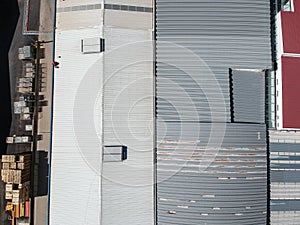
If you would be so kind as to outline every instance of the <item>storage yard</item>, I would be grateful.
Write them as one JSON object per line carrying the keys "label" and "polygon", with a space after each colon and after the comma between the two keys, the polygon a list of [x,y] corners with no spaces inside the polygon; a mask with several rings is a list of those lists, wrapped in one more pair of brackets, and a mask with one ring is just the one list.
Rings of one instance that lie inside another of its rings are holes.
{"label": "storage yard", "polygon": [[[20,14],[19,19],[11,45],[9,57],[11,88],[12,111],[13,115],[10,135],[6,138],[7,148],[6,154],[2,155],[1,160],[1,185],[0,189],[1,199],[0,203],[1,211],[1,225],[22,225],[37,224],[42,225],[46,224],[48,161],[48,151],[50,147],[50,119],[51,99],[52,77],[52,55],[53,3],[45,0],[18,1]],[[28,22],[24,27],[24,21]]]}
{"label": "storage yard", "polygon": [[31,158],[31,154],[25,153],[26,154],[8,155],[3,155],[2,157],[1,174],[2,180],[5,184],[5,193],[6,205],[5,209],[8,214],[8,219],[12,221],[12,224],[15,224],[15,220],[19,222],[20,221],[25,224],[29,222],[30,212],[30,176]]}

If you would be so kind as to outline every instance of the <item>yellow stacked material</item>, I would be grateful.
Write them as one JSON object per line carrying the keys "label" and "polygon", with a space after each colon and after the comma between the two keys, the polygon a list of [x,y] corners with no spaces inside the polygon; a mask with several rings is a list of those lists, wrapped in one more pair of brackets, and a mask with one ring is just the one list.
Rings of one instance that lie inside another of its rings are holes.
{"label": "yellow stacked material", "polygon": [[19,218],[20,216],[20,205],[18,204],[16,204],[14,208],[15,210],[15,218]]}
{"label": "yellow stacked material", "polygon": [[11,202],[8,202],[5,209],[7,211],[12,211],[13,210],[13,206]]}
{"label": "yellow stacked material", "polygon": [[25,205],[26,204],[22,203],[20,205],[20,217],[24,217],[25,215]]}

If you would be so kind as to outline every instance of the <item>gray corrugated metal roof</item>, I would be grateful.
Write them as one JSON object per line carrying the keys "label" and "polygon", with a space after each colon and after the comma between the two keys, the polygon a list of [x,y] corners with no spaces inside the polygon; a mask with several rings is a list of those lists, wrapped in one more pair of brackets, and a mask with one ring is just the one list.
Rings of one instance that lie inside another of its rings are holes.
{"label": "gray corrugated metal roof", "polygon": [[[300,204],[299,197],[297,194],[299,189],[298,186],[300,182],[299,169],[300,169],[299,162],[299,156],[295,155],[296,153],[300,152],[300,144],[292,143],[270,143],[271,161],[271,171],[270,175],[271,183],[271,198],[271,212],[272,210],[271,223],[274,224],[283,224],[283,220],[287,224],[296,224],[297,216],[299,209],[300,211],[299,202]],[[276,139],[281,140],[289,140],[290,137],[285,133],[277,132]],[[283,219],[282,216],[285,215],[289,215],[288,218]],[[282,186],[277,187],[278,183]]]}
{"label": "gray corrugated metal roof", "polygon": [[261,123],[265,123],[265,71],[240,70],[236,70],[234,69],[230,71],[231,81],[231,90],[232,104],[231,115],[233,122]]}
{"label": "gray corrugated metal roof", "polygon": [[[212,121],[211,116],[208,112],[220,113],[212,120],[223,121],[229,119],[229,91],[228,68],[261,69],[271,68],[270,21],[270,6],[268,1],[258,1],[236,0],[228,1],[224,0],[216,1],[193,0],[189,1],[171,1],[157,0],[156,6],[157,34],[157,71],[158,117],[167,120],[177,119],[177,113],[185,120],[193,119],[203,121]],[[214,102],[215,106],[211,111],[208,102]],[[176,108],[177,104],[182,104],[186,107]],[[226,107],[226,113],[224,113],[224,102]],[[175,107],[171,107],[168,103],[173,104]],[[204,65],[208,65],[209,71]],[[191,116],[190,112],[194,112]]]}
{"label": "gray corrugated metal roof", "polygon": [[270,151],[273,152],[300,152],[300,144],[286,143],[270,143]]}
{"label": "gray corrugated metal roof", "polygon": [[270,174],[271,180],[271,182],[278,182],[285,183],[283,182],[290,183],[300,182],[300,180],[299,171],[291,171],[275,170],[271,170],[271,176]]}
{"label": "gray corrugated metal roof", "polygon": [[272,200],[271,203],[271,211],[300,211],[300,200]]}
{"label": "gray corrugated metal roof", "polygon": [[[228,224],[237,224],[253,222],[253,224],[259,224],[266,219],[263,212],[266,211],[266,178],[267,180],[265,125],[227,123],[225,133],[217,132],[213,143],[209,143],[209,140],[212,124],[208,123],[198,124],[188,123],[166,123],[158,122],[158,144],[157,149],[158,171],[158,224],[173,221],[174,224],[182,224],[182,221],[186,220],[187,224],[199,224],[200,221],[206,222],[211,221],[212,224]],[[166,213],[169,211],[176,211],[176,215]],[[201,216],[201,213],[208,214],[208,216]],[[216,211],[212,208],[221,208]],[[179,206],[187,206],[187,208],[183,208]],[[165,126],[164,130],[161,126]]]}
{"label": "gray corrugated metal roof", "polygon": [[[180,225],[203,224],[266,224],[267,197],[266,150],[265,125],[233,124],[225,123],[230,121],[230,100],[228,68],[266,69],[271,67],[270,23],[270,6],[268,1],[224,0],[213,1],[197,0],[183,1],[157,0],[156,8],[157,62],[156,72],[157,86],[157,117],[158,197],[158,224],[176,224]],[[263,102],[258,102],[259,107],[264,107]]]}

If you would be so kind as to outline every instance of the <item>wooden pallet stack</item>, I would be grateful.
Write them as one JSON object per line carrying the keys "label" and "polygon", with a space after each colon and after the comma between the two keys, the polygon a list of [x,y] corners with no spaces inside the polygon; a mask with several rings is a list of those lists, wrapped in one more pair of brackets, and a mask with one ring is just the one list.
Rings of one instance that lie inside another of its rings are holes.
{"label": "wooden pallet stack", "polygon": [[29,200],[30,186],[29,182],[25,182],[27,183],[17,185],[15,184],[6,184],[5,193],[5,199],[9,201],[14,205],[20,204],[25,202]]}
{"label": "wooden pallet stack", "polygon": [[3,183],[6,183],[5,194],[5,199],[12,202],[13,205],[17,205],[23,203],[29,199],[30,183],[30,174],[31,158],[31,154],[27,154],[11,155],[3,155],[2,158],[1,174]]}
{"label": "wooden pallet stack", "polygon": [[20,184],[24,183],[30,180],[30,170],[31,158],[31,154],[21,154],[19,155],[3,155],[2,158],[2,165],[1,174],[3,182],[7,183]]}
{"label": "wooden pallet stack", "polygon": [[24,202],[29,200],[29,195],[30,187],[28,182],[26,183],[13,188],[12,192],[12,196],[11,201],[12,199],[12,204],[16,205],[19,204],[24,203]]}

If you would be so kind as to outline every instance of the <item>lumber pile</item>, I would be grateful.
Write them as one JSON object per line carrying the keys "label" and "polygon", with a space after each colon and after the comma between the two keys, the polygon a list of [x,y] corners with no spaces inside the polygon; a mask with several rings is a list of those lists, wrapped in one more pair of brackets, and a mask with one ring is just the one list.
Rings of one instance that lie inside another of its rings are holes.
{"label": "lumber pile", "polygon": [[5,191],[5,199],[11,201],[13,205],[17,205],[23,203],[29,199],[30,181],[31,154],[25,153],[27,154],[11,155],[3,155],[2,158],[1,172],[2,180],[6,184]]}

